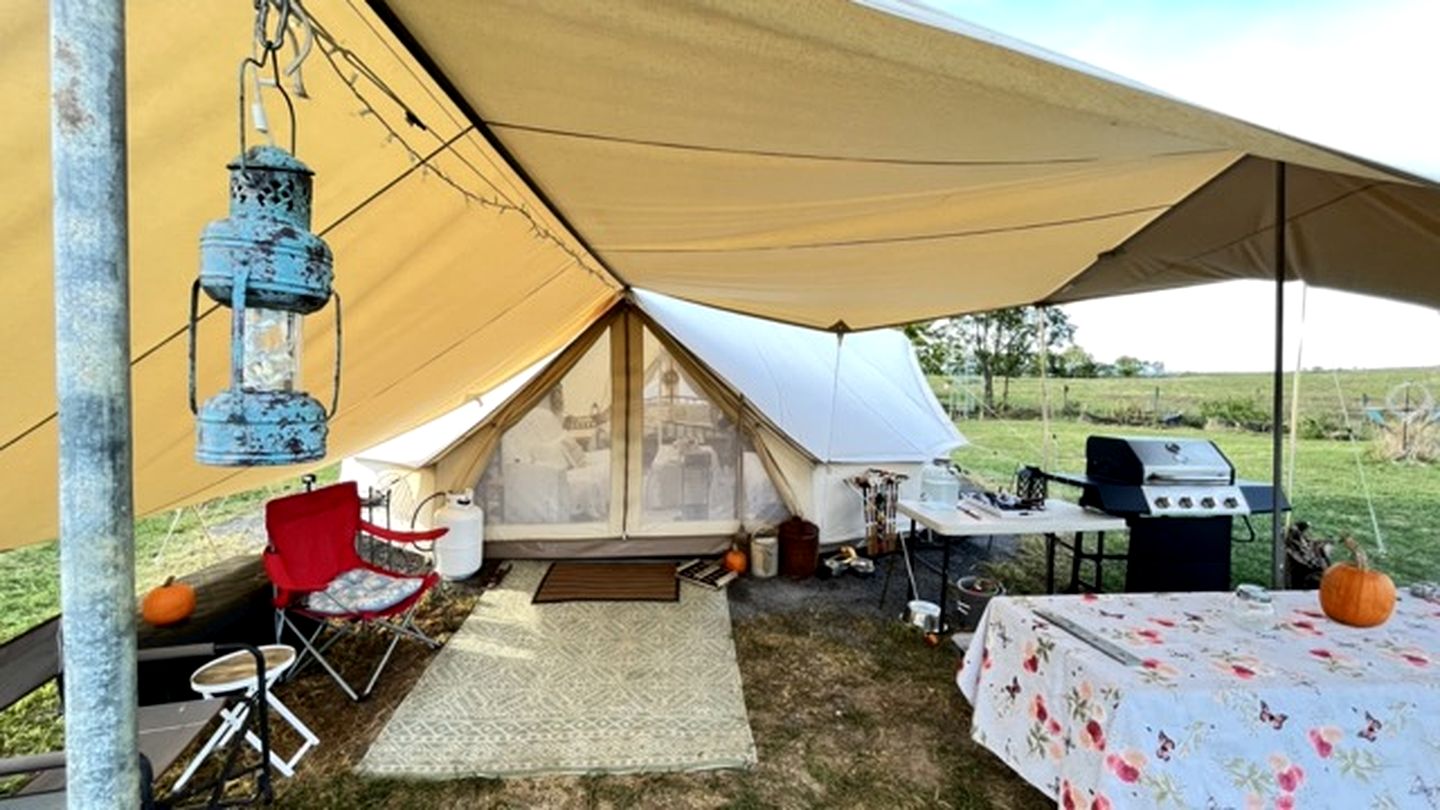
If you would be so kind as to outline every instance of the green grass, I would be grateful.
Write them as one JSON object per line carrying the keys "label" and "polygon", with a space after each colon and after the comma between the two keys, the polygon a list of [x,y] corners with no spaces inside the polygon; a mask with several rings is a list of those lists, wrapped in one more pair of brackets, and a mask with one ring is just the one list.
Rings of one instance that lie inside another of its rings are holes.
{"label": "green grass", "polygon": [[[263,503],[288,488],[297,488],[295,481],[287,484],[253,490],[217,499],[179,512],[165,512],[135,522],[135,549],[137,597],[171,575],[182,576],[238,553],[256,550],[255,538],[224,531],[204,531],[200,516],[212,528],[232,519],[256,513]],[[0,553],[0,643],[59,613],[59,544],[54,540]],[[321,486],[338,479],[338,464],[316,473]]]}
{"label": "green grass", "polygon": [[[1237,399],[1252,401],[1268,412],[1271,394],[1270,373],[1227,373],[1223,374],[1183,374],[1154,378],[1052,379],[1048,381],[1053,411],[1058,414],[1067,400],[1073,412],[1108,416],[1124,411],[1153,414],[1158,397],[1160,414],[1180,412],[1198,415],[1203,403]],[[1440,368],[1422,368],[1331,371],[1303,371],[1299,396],[1301,416],[1340,420],[1341,399],[1336,390],[1337,377],[1351,420],[1363,421],[1362,405],[1384,406],[1388,392],[1404,382],[1424,384],[1435,397],[1440,397]],[[983,390],[978,378],[947,379],[937,376],[930,381],[943,405],[951,402],[953,389],[956,406],[964,401],[964,391],[978,398]],[[1041,400],[1041,381],[1037,378],[1018,378],[1010,381],[1010,407],[1038,412]],[[1284,375],[1287,402],[1291,394],[1294,376]],[[1003,381],[995,380],[995,397],[999,408]]]}
{"label": "green grass", "polygon": [[[1298,446],[1294,492],[1289,493],[1295,506],[1295,518],[1309,521],[1323,537],[1353,534],[1372,552],[1376,564],[1388,570],[1399,583],[1440,579],[1440,466],[1382,461],[1363,441],[1354,446],[1345,441],[1301,439]],[[1084,472],[1084,438],[1095,433],[1202,437],[1213,439],[1236,466],[1241,477],[1268,481],[1271,469],[1269,435],[1239,431],[1204,431],[1180,428],[1161,431],[1139,428],[1112,428],[1070,421],[1052,421],[1054,470]],[[1010,485],[1017,466],[1040,462],[1042,433],[1039,421],[971,420],[957,423],[971,445],[954,453],[957,463],[991,485]],[[1255,518],[1253,524],[1262,541],[1235,545],[1235,580],[1269,583],[1268,518]],[[1356,447],[1374,504],[1386,552],[1379,554],[1356,464]]]}

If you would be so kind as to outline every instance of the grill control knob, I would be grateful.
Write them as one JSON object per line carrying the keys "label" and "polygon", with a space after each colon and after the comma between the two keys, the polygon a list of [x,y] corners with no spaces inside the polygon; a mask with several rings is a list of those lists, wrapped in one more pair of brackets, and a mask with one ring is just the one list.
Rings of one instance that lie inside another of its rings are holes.
{"label": "grill control knob", "polygon": [[1224,498],[1223,503],[1226,508],[1233,509],[1238,508],[1239,504],[1238,500],[1234,496]]}
{"label": "grill control knob", "polygon": [[1213,509],[1216,504],[1214,498],[1206,496],[1202,498],[1200,502],[1202,508],[1209,509]]}
{"label": "grill control knob", "polygon": [[1155,499],[1154,506],[1159,509],[1166,509],[1170,507],[1170,501],[1168,497],[1160,496]]}
{"label": "grill control knob", "polygon": [[1193,502],[1191,498],[1187,496],[1183,496],[1178,499],[1178,507],[1187,509],[1193,507]]}

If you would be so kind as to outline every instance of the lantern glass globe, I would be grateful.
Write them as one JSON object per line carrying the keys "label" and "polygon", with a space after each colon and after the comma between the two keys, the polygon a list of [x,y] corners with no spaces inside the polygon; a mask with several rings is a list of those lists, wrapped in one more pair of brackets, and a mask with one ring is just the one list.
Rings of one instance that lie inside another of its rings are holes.
{"label": "lantern glass globe", "polygon": [[303,332],[303,316],[299,313],[259,308],[246,308],[244,312],[243,369],[242,388],[252,391],[295,391],[301,389],[301,352]]}

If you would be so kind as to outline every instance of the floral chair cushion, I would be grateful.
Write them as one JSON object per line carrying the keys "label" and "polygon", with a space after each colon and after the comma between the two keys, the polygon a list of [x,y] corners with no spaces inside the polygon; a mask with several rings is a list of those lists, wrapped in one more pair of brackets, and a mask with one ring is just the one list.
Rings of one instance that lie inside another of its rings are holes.
{"label": "floral chair cushion", "polygon": [[312,611],[329,615],[342,615],[359,612],[370,613],[382,611],[403,601],[417,592],[424,582],[421,578],[392,576],[366,569],[352,569],[335,578],[324,591],[312,593],[308,596],[306,607]]}

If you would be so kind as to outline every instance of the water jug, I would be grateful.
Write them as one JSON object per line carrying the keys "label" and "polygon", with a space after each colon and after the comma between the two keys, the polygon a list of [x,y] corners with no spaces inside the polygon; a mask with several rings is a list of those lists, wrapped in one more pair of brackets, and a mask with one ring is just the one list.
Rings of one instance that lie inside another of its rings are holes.
{"label": "water jug", "polygon": [[922,469],[921,480],[921,500],[952,507],[958,502],[960,489],[960,479],[946,459],[936,459]]}

